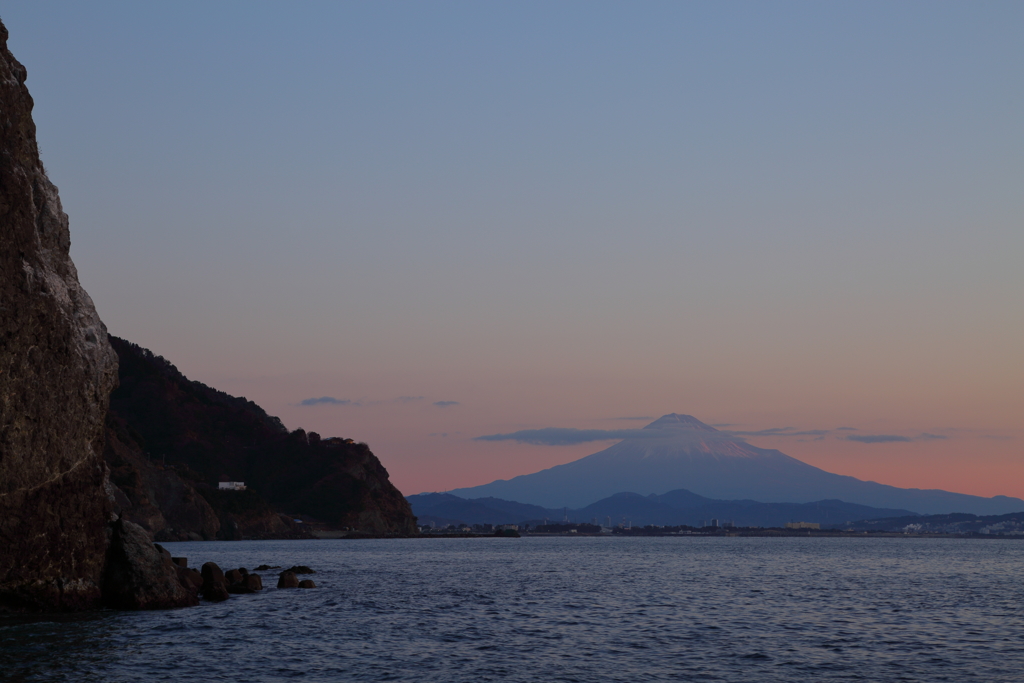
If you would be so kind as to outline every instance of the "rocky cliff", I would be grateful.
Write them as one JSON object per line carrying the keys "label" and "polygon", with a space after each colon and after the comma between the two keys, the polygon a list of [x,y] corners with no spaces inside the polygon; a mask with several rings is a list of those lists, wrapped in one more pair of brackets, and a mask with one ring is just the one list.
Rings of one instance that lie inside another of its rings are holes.
{"label": "rocky cliff", "polygon": [[107,605],[144,609],[196,604],[194,591],[163,558],[142,529],[125,520],[112,520],[111,488],[103,458],[104,426],[110,392],[117,380],[117,359],[89,296],[81,287],[71,258],[68,219],[39,159],[25,68],[7,50],[7,28],[0,22],[0,609],[73,610]]}
{"label": "rocky cliff", "polygon": [[103,494],[104,469],[102,457],[103,429],[109,393],[116,381],[116,358],[91,300],[78,281],[76,269],[69,256],[70,240],[67,216],[39,158],[32,113],[33,101],[25,85],[26,69],[7,50],[7,29],[0,23],[0,256],[0,603],[76,608],[92,605],[99,601],[106,545],[107,499]]}

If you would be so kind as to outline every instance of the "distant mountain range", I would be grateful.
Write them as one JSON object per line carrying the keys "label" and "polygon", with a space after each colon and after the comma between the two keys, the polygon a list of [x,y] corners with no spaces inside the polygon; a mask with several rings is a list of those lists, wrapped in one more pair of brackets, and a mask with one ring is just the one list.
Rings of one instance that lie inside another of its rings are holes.
{"label": "distant mountain range", "polygon": [[766,503],[750,500],[729,501],[708,499],[681,488],[661,495],[642,496],[635,493],[619,493],[579,509],[553,509],[494,498],[468,500],[450,494],[426,493],[407,497],[420,524],[434,523],[440,526],[451,524],[487,524],[560,522],[567,518],[571,522],[586,523],[594,521],[602,525],[626,523],[633,526],[658,525],[672,525],[705,526],[715,519],[721,524],[731,522],[737,526],[781,527],[788,522],[816,522],[825,525],[840,525],[856,521],[880,518],[916,518],[915,513],[907,510],[874,508],[835,500],[824,500],[808,503]]}
{"label": "distant mountain range", "polygon": [[827,499],[876,508],[901,509],[923,514],[971,513],[981,515],[997,515],[1024,510],[1024,500],[1003,496],[987,498],[938,490],[904,489],[826,472],[775,450],[756,448],[742,439],[709,426],[690,416],[673,413],[662,417],[643,428],[651,433],[626,439],[602,451],[573,462],[508,480],[500,480],[481,486],[452,490],[453,495],[463,499],[501,499],[555,509],[565,506],[578,510],[624,491],[660,495],[682,489],[716,500],[736,501],[740,500],[803,504]]}

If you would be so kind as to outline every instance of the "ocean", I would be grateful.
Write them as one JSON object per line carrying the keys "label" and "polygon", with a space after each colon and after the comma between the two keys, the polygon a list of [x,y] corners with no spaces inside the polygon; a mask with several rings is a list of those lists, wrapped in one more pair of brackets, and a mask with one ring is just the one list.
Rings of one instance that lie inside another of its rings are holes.
{"label": "ocean", "polygon": [[873,538],[526,537],[502,538],[218,542],[165,544],[175,556],[187,556],[191,567],[213,560],[223,568],[305,564],[316,570],[314,590],[276,590],[276,571],[263,572],[265,591],[195,608],[150,612],[105,612],[57,617],[0,616],[0,679],[7,681],[310,681],[522,682],[753,681],[1024,681],[1024,542],[1012,540]]}

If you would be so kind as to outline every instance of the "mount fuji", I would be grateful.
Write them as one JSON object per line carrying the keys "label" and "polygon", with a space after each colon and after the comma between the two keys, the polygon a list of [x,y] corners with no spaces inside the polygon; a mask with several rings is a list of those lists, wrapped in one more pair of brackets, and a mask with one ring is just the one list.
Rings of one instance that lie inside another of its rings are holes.
{"label": "mount fuji", "polygon": [[468,499],[492,497],[551,508],[563,507],[579,508],[617,493],[661,494],[683,488],[705,497],[730,500],[749,499],[763,502],[806,503],[829,498],[881,508],[902,508],[922,514],[941,514],[959,512],[987,515],[1024,511],[1024,500],[1003,496],[988,498],[938,490],[904,489],[827,472],[775,450],[758,448],[737,437],[716,429],[691,416],[672,413],[653,421],[637,434],[606,449],[572,462],[529,474],[474,487],[453,490],[449,493]]}

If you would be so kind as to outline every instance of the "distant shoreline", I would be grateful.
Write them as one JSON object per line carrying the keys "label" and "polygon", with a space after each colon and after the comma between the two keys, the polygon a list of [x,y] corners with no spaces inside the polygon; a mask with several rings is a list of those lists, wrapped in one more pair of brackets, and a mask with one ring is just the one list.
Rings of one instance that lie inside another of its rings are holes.
{"label": "distant shoreline", "polygon": [[[759,530],[731,531],[723,533],[705,533],[695,532],[687,534],[667,533],[626,533],[600,534],[519,532],[522,538],[536,537],[553,538],[714,538],[739,537],[760,538],[839,538],[856,539],[889,538],[962,539],[973,540],[1024,540],[1024,535],[928,533],[916,533],[860,531],[852,532],[836,530],[791,530],[765,529]],[[298,540],[360,540],[383,539],[437,539],[470,538],[485,539],[510,538],[486,533],[426,533],[413,536],[378,536],[364,535],[354,536],[347,532],[320,531],[315,533],[315,539],[294,539]]]}

